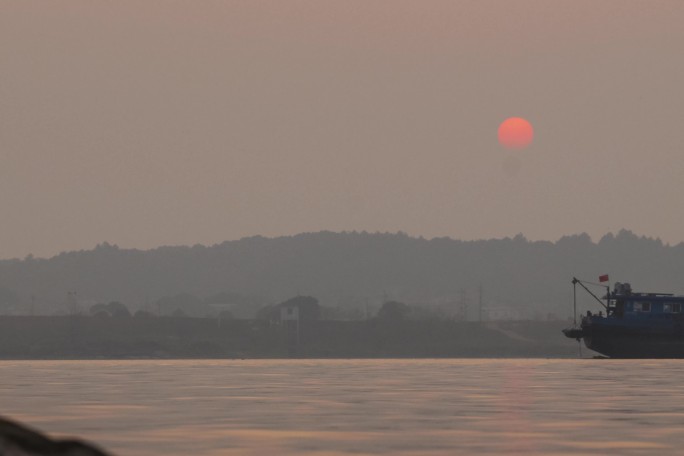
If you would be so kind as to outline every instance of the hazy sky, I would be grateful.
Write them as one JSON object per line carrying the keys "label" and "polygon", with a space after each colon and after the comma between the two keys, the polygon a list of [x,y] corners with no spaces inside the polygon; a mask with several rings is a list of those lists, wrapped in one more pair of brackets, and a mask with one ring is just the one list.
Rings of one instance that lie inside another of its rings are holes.
{"label": "hazy sky", "polygon": [[[594,237],[623,228],[678,244],[684,237],[684,1],[508,1],[284,1],[0,1],[0,257],[49,256],[64,250],[90,248],[103,241],[140,249],[170,244],[209,244],[256,234],[270,236],[322,230],[404,231],[412,235],[478,239],[523,234],[530,239],[553,239],[585,231]],[[497,125],[509,116],[525,116],[535,127],[535,142],[523,151],[506,151],[497,142]]]}

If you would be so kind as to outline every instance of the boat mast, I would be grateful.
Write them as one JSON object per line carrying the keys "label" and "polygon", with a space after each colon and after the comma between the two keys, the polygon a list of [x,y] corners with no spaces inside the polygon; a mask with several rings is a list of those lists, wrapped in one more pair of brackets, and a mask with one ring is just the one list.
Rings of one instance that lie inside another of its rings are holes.
{"label": "boat mast", "polygon": [[578,326],[577,325],[577,319],[576,300],[576,280],[577,279],[573,278],[573,300],[574,320],[574,327]]}

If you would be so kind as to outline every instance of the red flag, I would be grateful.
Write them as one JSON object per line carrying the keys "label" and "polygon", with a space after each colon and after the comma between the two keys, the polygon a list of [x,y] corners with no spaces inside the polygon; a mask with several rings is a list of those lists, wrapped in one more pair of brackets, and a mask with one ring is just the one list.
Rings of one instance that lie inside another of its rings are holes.
{"label": "red flag", "polygon": [[609,281],[609,276],[608,274],[604,274],[604,275],[599,276],[599,281],[601,282],[605,282]]}

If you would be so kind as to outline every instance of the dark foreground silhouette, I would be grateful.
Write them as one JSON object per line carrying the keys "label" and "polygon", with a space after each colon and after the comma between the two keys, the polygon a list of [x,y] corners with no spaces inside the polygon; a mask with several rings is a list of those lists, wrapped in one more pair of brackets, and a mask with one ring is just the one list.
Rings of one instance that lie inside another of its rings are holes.
{"label": "dark foreground silhouette", "polygon": [[0,456],[108,456],[108,454],[92,445],[76,439],[52,439],[36,431],[16,422],[0,417]]}

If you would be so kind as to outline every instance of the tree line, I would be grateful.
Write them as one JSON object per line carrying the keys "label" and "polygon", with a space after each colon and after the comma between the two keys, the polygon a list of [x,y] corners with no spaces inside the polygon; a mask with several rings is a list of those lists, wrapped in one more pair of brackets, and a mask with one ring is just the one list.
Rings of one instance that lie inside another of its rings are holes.
{"label": "tree line", "polygon": [[263,308],[300,295],[317,296],[325,312],[347,314],[361,320],[377,313],[384,302],[395,301],[411,305],[414,316],[423,309],[455,313],[458,308],[466,309],[471,320],[478,305],[478,290],[483,289],[485,305],[491,308],[526,309],[563,315],[569,308],[572,276],[589,279],[608,273],[613,281],[631,282],[636,290],[682,293],[684,286],[684,244],[670,245],[623,230],[616,234],[608,234],[595,242],[586,234],[567,236],[555,242],[531,241],[520,235],[511,238],[470,241],[442,238],[426,239],[401,233],[321,232],[274,238],[256,236],[209,246],[162,247],[149,250],[125,249],[104,242],[91,250],[67,252],[45,259],[31,257],[0,261],[0,313],[51,314],[70,311],[69,306],[75,303],[86,309],[97,303],[124,302],[134,314],[138,309],[161,315],[174,306],[189,315],[200,307],[224,308],[239,318],[253,316]]}

